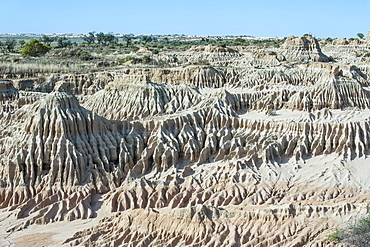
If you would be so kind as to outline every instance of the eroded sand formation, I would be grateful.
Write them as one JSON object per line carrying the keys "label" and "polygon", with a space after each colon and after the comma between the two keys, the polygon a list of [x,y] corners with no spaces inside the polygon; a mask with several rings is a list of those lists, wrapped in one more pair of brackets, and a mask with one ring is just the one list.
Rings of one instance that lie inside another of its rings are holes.
{"label": "eroded sand formation", "polygon": [[[194,47],[184,53],[157,54],[157,59],[168,59],[182,65],[171,68],[126,68],[109,72],[80,75],[32,75],[26,77],[2,76],[9,79],[0,82],[0,197],[1,245],[22,244],[21,238],[47,238],[48,244],[80,246],[335,246],[326,239],[335,228],[366,212],[370,196],[370,175],[367,171],[370,145],[369,61],[360,56],[350,58],[356,62],[349,64],[339,47],[348,46],[347,52],[370,51],[368,45],[352,46],[339,42],[328,45],[323,50],[328,50],[335,62],[330,62],[314,38],[307,36],[287,39],[283,46],[272,50],[252,49],[244,51],[214,46]],[[211,65],[197,66],[191,63],[205,58]],[[57,222],[68,222],[72,227],[66,230]]]}

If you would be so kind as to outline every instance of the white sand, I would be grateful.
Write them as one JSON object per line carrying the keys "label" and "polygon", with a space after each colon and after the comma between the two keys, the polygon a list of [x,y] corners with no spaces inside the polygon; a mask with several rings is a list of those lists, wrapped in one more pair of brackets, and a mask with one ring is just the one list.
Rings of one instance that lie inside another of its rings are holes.
{"label": "white sand", "polygon": [[97,210],[97,216],[94,218],[82,220],[77,220],[70,222],[66,221],[53,223],[45,225],[32,225],[25,229],[7,234],[6,229],[15,223],[21,221],[15,219],[11,214],[11,212],[4,211],[0,212],[0,247],[11,247],[15,246],[19,247],[40,246],[53,246],[57,247],[62,246],[71,246],[63,243],[65,240],[73,236],[75,232],[97,225],[100,220],[110,214],[103,204],[102,208],[101,206],[102,200],[100,195],[95,195],[93,198],[92,208],[93,207],[101,207]]}

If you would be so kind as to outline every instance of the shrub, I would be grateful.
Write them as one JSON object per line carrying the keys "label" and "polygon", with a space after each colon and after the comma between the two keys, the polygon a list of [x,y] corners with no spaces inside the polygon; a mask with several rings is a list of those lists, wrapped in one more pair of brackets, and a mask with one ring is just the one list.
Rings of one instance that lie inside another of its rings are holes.
{"label": "shrub", "polygon": [[121,59],[120,59],[115,63],[118,65],[120,65],[128,61],[134,60],[135,58],[131,56],[126,56],[125,58]]}
{"label": "shrub", "polygon": [[44,44],[35,39],[32,39],[23,45],[23,48],[21,49],[21,53],[24,55],[36,57],[41,56],[47,53],[51,48],[51,47]]}
{"label": "shrub", "polygon": [[199,59],[198,62],[199,65],[210,65],[210,62],[208,60],[204,59]]}
{"label": "shrub", "polygon": [[131,49],[133,52],[137,52],[139,49],[139,47],[134,47]]}
{"label": "shrub", "polygon": [[328,236],[328,240],[334,242],[338,242],[342,239],[341,236],[341,231],[339,229],[335,229],[337,230],[333,233],[329,235]]}
{"label": "shrub", "polygon": [[370,242],[370,215],[368,212],[367,216],[362,217],[346,228],[341,229],[337,229],[333,234],[328,235],[328,240],[330,241],[347,243],[352,245],[354,246],[358,246],[362,247],[369,246]]}
{"label": "shrub", "polygon": [[[127,56],[129,57],[127,57],[123,59],[119,59],[116,63],[118,65],[122,64],[128,61],[131,61],[132,64],[146,63],[150,63],[152,61],[150,57],[149,56],[145,56],[142,58]],[[146,60],[148,58],[143,58],[145,57],[149,57],[150,61]],[[145,59],[145,62],[142,60]]]}
{"label": "shrub", "polygon": [[169,63],[161,59],[159,59],[156,63],[157,66],[162,68],[169,67],[171,66],[168,64]]}
{"label": "shrub", "polygon": [[236,45],[241,45],[246,42],[246,40],[242,38],[237,38],[232,42]]}
{"label": "shrub", "polygon": [[152,59],[147,55],[144,55],[142,59],[142,62],[146,64],[150,63]]}
{"label": "shrub", "polygon": [[94,58],[89,51],[78,49],[76,52],[76,56],[82,60],[86,61],[91,60]]}
{"label": "shrub", "polygon": [[276,110],[274,109],[268,109],[266,113],[266,115],[271,116],[272,116],[276,115]]}
{"label": "shrub", "polygon": [[227,45],[226,42],[218,42],[217,45],[221,47],[226,48]]}

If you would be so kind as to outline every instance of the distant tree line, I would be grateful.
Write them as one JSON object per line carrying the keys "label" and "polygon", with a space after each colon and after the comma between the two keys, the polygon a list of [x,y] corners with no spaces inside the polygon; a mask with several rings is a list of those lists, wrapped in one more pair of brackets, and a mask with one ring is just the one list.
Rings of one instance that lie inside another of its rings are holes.
{"label": "distant tree line", "polygon": [[54,42],[58,43],[57,44],[56,48],[63,48],[72,47],[73,45],[77,45],[77,44],[72,42],[72,41],[68,39],[64,36],[60,37],[51,37],[44,35],[43,35],[40,40],[43,43],[49,46]]}
{"label": "distant tree line", "polygon": [[104,34],[103,32],[102,32],[95,34],[95,32],[89,32],[88,34],[83,36],[83,39],[85,43],[90,45],[96,43],[102,45],[107,45],[116,44],[118,43],[118,39],[111,33]]}
{"label": "distant tree line", "polygon": [[[88,34],[83,36],[84,43],[88,45],[99,44],[104,46],[109,45],[118,44],[118,38],[116,37],[111,33],[104,34],[103,32],[97,33],[93,32],[89,32]],[[134,34],[126,34],[122,36],[123,42],[125,43],[126,47],[129,47],[132,43],[134,38]],[[140,39],[140,43],[144,44],[142,45],[146,45],[149,43],[153,41],[157,41],[154,37],[145,35],[142,35]]]}
{"label": "distant tree line", "polygon": [[[35,41],[30,42],[29,38],[22,40],[15,38],[4,38],[0,39],[0,52],[6,53],[15,52],[31,56],[40,56],[47,53],[50,49],[55,48],[55,52],[50,56],[57,56],[74,57],[83,60],[91,60],[111,52],[118,52],[121,54],[128,54],[131,52],[136,52],[143,46],[147,48],[145,51],[149,51],[154,55],[164,51],[183,51],[188,49],[193,46],[210,44],[222,47],[233,46],[247,46],[280,47],[286,38],[282,39],[248,39],[244,36],[234,37],[202,37],[198,39],[189,40],[183,37],[179,38],[178,35],[170,36],[158,36],[146,35],[136,36],[133,34],[126,34],[117,36],[112,33],[94,32],[89,33],[77,38],[71,38],[64,36],[53,37],[49,35],[43,35]],[[141,62],[148,63],[147,58],[143,58],[142,61],[133,60],[132,62]],[[362,39],[366,36],[361,33],[357,33],[358,38]],[[312,36],[310,33],[303,36]],[[332,41],[329,38],[325,41]]]}

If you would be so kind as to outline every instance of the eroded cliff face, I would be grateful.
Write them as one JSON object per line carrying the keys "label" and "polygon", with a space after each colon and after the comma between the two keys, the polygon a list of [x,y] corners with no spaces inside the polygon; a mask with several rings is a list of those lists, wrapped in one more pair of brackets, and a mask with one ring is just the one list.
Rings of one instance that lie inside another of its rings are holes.
{"label": "eroded cliff face", "polygon": [[[335,246],[327,241],[327,237],[337,226],[366,212],[369,195],[368,157],[370,146],[369,72],[367,64],[349,65],[339,63],[317,62],[324,58],[316,41],[309,37],[289,39],[277,53],[258,51],[254,58],[231,49],[212,47],[194,47],[183,56],[196,59],[204,53],[209,58],[216,54],[227,60],[228,67],[218,66],[190,66],[171,68],[127,68],[93,77],[74,75],[59,77],[52,83],[32,85],[31,90],[24,91],[14,80],[0,81],[0,208],[8,214],[2,229],[9,234],[17,230],[26,231],[36,225],[48,224],[52,230],[55,222],[91,219],[95,224],[77,229],[71,234],[64,236],[62,242],[74,246],[204,246]],[[44,86],[52,89],[47,93],[31,91]]]}
{"label": "eroded cliff face", "polygon": [[[320,110],[324,108],[338,109],[354,107],[366,109],[369,108],[369,92],[363,89],[362,85],[367,85],[366,80],[360,76],[356,68],[344,68],[337,66],[333,66],[323,74],[324,77],[316,82],[311,88],[305,91],[301,91],[292,96],[286,106],[291,109],[308,110],[306,111],[315,110]],[[356,80],[356,75],[360,79]]]}
{"label": "eroded cliff face", "polygon": [[111,73],[99,72],[98,73],[82,74],[61,74],[57,73],[53,74],[33,74],[29,75],[25,74],[15,75],[4,75],[3,78],[10,78],[5,81],[11,82],[11,83],[15,89],[30,92],[30,91],[34,92],[49,93],[53,91],[58,90],[62,88],[76,95],[89,95],[94,93],[102,89],[110,82],[115,78]]}
{"label": "eroded cliff face", "polygon": [[288,60],[293,61],[306,61],[325,62],[329,61],[328,57],[322,53],[318,41],[314,38],[309,35],[308,36],[298,37],[289,37],[282,46],[283,54]]}

